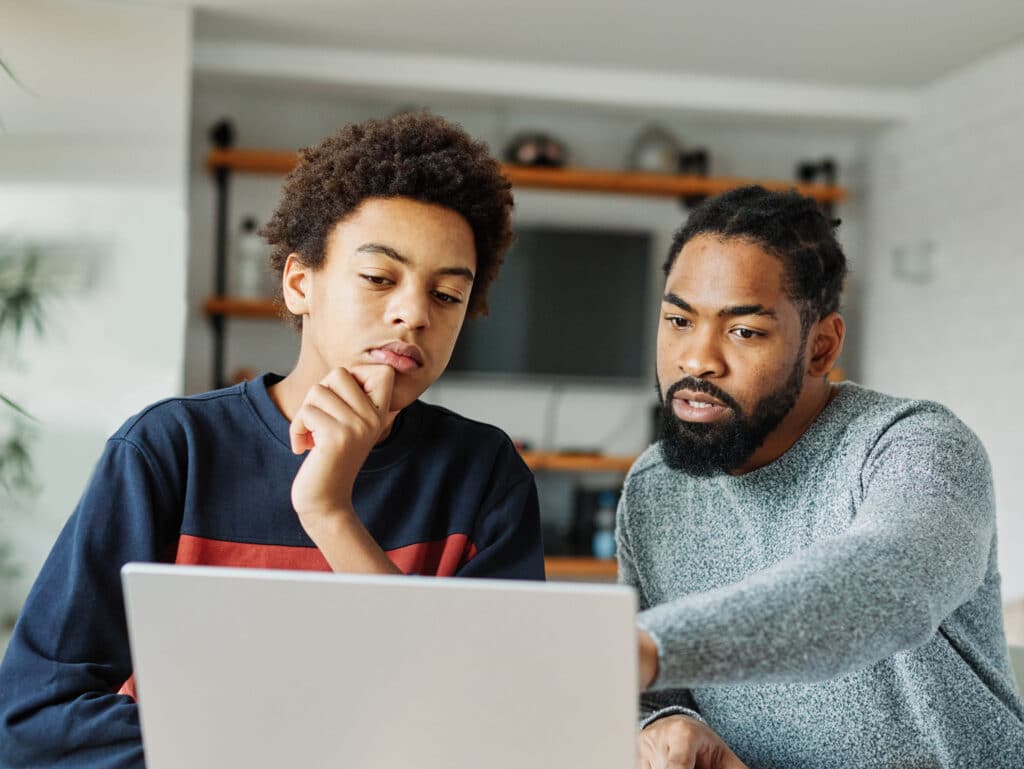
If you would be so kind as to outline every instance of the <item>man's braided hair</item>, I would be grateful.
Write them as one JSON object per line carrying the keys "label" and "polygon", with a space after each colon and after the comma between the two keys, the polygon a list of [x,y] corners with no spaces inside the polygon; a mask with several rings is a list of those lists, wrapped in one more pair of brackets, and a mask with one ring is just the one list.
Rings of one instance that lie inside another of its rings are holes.
{"label": "man's braided hair", "polygon": [[736,239],[757,245],[780,259],[784,268],[785,290],[800,312],[804,335],[814,322],[839,309],[841,293],[847,272],[846,258],[835,236],[839,221],[827,218],[814,200],[795,191],[773,192],[759,186],[745,186],[709,199],[693,210],[688,219],[676,233],[663,269],[667,276],[684,245],[696,236],[709,235],[723,240]]}

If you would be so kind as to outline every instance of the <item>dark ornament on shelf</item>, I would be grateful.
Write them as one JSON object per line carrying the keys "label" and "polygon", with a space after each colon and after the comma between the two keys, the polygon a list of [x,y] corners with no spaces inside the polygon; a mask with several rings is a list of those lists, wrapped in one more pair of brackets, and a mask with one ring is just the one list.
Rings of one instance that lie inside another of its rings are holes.
{"label": "dark ornament on shelf", "polygon": [[818,161],[801,160],[796,167],[796,178],[802,184],[820,183],[831,186],[836,184],[837,167],[834,159],[826,157]]}
{"label": "dark ornament on shelf", "polygon": [[[678,159],[678,173],[685,175],[705,177],[710,176],[710,156],[708,150],[704,148],[696,148],[696,149],[680,153]],[[703,195],[693,195],[682,198],[686,207],[691,208],[702,202],[707,197]]]}
{"label": "dark ornament on shelf", "polygon": [[[833,187],[837,181],[837,164],[833,158],[826,157],[817,161],[809,160],[801,160],[795,170],[797,181],[802,184],[822,184]],[[820,206],[824,214],[831,218],[835,212],[832,202],[824,202]],[[833,225],[838,226],[838,219]]]}
{"label": "dark ornament on shelf", "polygon": [[567,152],[565,144],[545,133],[537,132],[517,134],[506,147],[504,153],[505,160],[510,163],[525,166],[554,167],[564,167],[567,163]]}
{"label": "dark ornament on shelf", "polygon": [[233,146],[236,138],[236,130],[234,125],[229,118],[223,118],[217,122],[210,128],[209,135],[210,140],[218,149],[226,149]]}

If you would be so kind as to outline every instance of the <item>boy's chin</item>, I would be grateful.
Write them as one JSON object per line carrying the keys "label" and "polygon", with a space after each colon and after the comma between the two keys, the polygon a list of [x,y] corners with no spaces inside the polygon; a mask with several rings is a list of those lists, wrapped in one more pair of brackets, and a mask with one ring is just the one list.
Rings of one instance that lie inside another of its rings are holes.
{"label": "boy's chin", "polygon": [[391,406],[389,410],[392,412],[399,411],[407,407],[413,403],[425,392],[426,388],[419,386],[409,386],[396,379],[395,387],[392,396]]}

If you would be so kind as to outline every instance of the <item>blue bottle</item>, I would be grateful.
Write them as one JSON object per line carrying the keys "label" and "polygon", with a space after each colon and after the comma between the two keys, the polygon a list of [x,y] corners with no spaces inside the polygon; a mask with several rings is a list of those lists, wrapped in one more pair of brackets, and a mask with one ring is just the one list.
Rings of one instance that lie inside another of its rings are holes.
{"label": "blue bottle", "polygon": [[615,557],[616,548],[614,535],[615,515],[617,496],[614,491],[608,490],[600,493],[597,499],[597,509],[594,516],[595,530],[592,541],[592,553],[595,558],[608,559]]}

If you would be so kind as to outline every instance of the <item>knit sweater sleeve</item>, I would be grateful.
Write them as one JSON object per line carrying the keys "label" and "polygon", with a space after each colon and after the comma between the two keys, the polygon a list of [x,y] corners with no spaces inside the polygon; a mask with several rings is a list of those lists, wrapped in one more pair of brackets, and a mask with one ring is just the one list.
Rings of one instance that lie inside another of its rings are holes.
{"label": "knit sweater sleeve", "polygon": [[27,599],[0,670],[0,767],[40,767],[143,768],[143,756],[137,707],[132,697],[118,692],[132,672],[120,578],[120,565],[133,560],[158,561],[164,546],[159,532],[166,501],[165,489],[143,451],[125,439],[110,439],[80,502],[58,538]]}
{"label": "knit sweater sleeve", "polygon": [[978,439],[948,412],[919,408],[894,421],[872,445],[860,471],[857,514],[845,532],[814,543],[766,569],[730,585],[676,599],[642,612],[637,623],[654,638],[659,648],[659,670],[653,690],[712,684],[811,682],[831,679],[869,666],[897,652],[914,648],[931,638],[944,618],[972,596],[983,582],[994,537],[995,509],[989,461]]}

